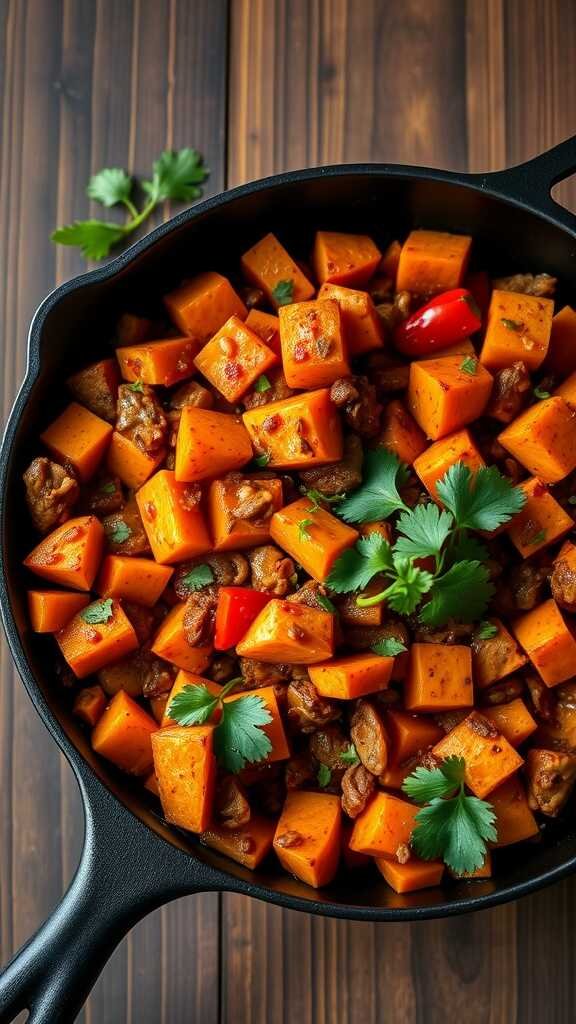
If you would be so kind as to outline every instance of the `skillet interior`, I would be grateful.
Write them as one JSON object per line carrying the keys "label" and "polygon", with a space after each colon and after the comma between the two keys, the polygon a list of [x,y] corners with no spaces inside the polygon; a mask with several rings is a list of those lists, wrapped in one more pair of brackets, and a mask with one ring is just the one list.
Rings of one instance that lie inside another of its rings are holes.
{"label": "skillet interior", "polygon": [[240,254],[267,230],[277,231],[293,255],[307,257],[315,228],[366,231],[382,244],[416,226],[470,233],[474,236],[474,263],[495,272],[544,271],[557,275],[571,294],[576,284],[575,243],[571,234],[535,213],[435,171],[428,177],[398,168],[372,166],[300,172],[236,190],[178,217],[170,230],[161,229],[151,244],[143,244],[105,270],[65,285],[43,304],[32,326],[29,373],[8,430],[2,491],[2,543],[5,579],[9,608],[4,609],[10,639],[21,669],[23,656],[32,670],[23,680],[58,740],[59,728],[109,789],[156,832],[228,876],[230,888],[255,884],[256,895],[303,909],[360,917],[371,907],[371,916],[424,916],[456,912],[507,900],[564,874],[576,866],[576,830],[563,823],[547,826],[539,843],[498,852],[494,880],[447,884],[443,890],[426,890],[402,897],[393,893],[372,868],[315,893],[271,865],[253,873],[205,849],[189,836],[171,833],[155,815],[141,789],[93,756],[85,735],[67,709],[54,669],[54,648],[50,638],[35,637],[28,628],[24,598],[27,581],[20,561],[36,540],[22,512],[21,473],[38,449],[38,432],[64,405],[63,378],[104,352],[118,314],[126,309],[154,314],[149,297],[160,296],[186,276],[203,269],[236,270]]}

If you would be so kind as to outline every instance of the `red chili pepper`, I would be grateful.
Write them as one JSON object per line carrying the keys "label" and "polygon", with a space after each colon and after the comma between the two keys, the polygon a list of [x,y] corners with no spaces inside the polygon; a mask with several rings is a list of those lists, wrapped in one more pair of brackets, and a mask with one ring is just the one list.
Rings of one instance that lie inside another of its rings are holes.
{"label": "red chili pepper", "polygon": [[426,355],[453,345],[481,328],[481,317],[473,298],[468,290],[461,288],[439,294],[396,328],[394,339],[395,347],[405,355],[413,356]]}
{"label": "red chili pepper", "polygon": [[215,636],[214,647],[218,650],[227,650],[236,646],[244,636],[252,622],[271,598],[270,594],[243,587],[221,587],[219,591],[215,622]]}

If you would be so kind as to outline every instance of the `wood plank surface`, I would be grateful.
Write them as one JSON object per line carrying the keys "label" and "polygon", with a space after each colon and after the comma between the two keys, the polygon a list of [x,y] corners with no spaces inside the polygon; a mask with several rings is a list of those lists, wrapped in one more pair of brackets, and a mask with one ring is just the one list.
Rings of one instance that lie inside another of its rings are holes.
{"label": "wood plank surface", "polygon": [[[210,191],[292,167],[343,161],[380,160],[486,170],[525,159],[576,131],[576,4],[566,0],[237,0],[0,0],[0,268],[2,407],[6,415],[24,371],[26,329],[37,302],[58,282],[85,268],[75,251],[54,248],[47,238],[53,226],[88,213],[85,185],[90,173],[105,165],[127,166],[142,175],[163,146],[196,145],[211,168]],[[453,1017],[474,1024],[568,1024],[576,997],[571,945],[576,883],[569,881],[517,904],[459,919],[415,925],[369,925],[312,918],[228,895],[191,897],[156,912],[138,926],[113,956],[80,1018],[85,1024],[293,1024],[436,1024]],[[5,961],[57,902],[77,863],[81,837],[81,814],[75,781],[33,711],[2,644],[0,670],[0,961]],[[576,208],[576,187],[572,181],[556,190],[560,200]]]}

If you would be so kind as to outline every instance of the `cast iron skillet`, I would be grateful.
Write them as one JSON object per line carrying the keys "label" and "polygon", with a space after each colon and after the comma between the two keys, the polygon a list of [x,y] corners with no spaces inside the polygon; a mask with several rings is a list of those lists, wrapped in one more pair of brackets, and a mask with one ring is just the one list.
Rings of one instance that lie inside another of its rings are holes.
{"label": "cast iron skillet", "polygon": [[384,243],[418,225],[473,234],[476,265],[507,273],[517,270],[547,271],[558,276],[573,296],[576,285],[576,218],[551,200],[550,187],[576,170],[576,136],[522,166],[493,174],[471,175],[393,165],[348,165],[296,171],[252,183],[207,200],[160,227],[108,265],[63,284],[38,309],[30,329],[28,371],[8,422],[0,456],[0,592],[4,625],[14,660],[35,707],[76,773],[85,811],[85,841],[79,868],[59,907],[0,976],[0,1023],[9,1022],[23,1007],[31,1010],[31,1024],[62,1024],[73,1021],[105,962],[126,931],[151,910],[182,895],[205,891],[234,891],[293,909],[341,918],[381,921],[417,920],[463,913],[509,901],[564,877],[576,868],[576,830],[566,824],[545,829],[542,843],[499,854],[497,876],[492,880],[457,883],[404,896],[395,895],[371,869],[352,882],[341,880],[317,893],[269,865],[253,873],[200,846],[193,838],[166,826],[138,787],[93,756],[85,736],[63,702],[55,676],[53,642],[32,635],[27,626],[21,558],[34,542],[22,511],[21,473],[37,450],[38,430],[62,406],[62,378],[99,355],[119,312],[141,306],[144,297],[161,295],[185,276],[202,269],[231,270],[246,247],[271,228],[278,232],[293,252],[307,254],[316,227],[368,232]]}

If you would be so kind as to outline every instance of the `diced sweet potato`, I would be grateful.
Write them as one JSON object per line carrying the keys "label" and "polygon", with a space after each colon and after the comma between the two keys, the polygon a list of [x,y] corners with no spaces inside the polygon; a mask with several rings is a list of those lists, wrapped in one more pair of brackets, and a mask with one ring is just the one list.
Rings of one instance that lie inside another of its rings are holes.
{"label": "diced sweet potato", "polygon": [[211,384],[231,403],[237,402],[256,380],[278,361],[276,354],[263,342],[258,334],[236,316],[232,316],[199,352],[194,361],[196,367]]}
{"label": "diced sweet potato", "polygon": [[211,542],[200,505],[191,501],[185,484],[177,481],[173,472],[168,470],[161,470],[140,488],[136,495],[136,499],[142,520],[155,560],[163,564],[172,564],[208,552],[211,548]]}
{"label": "diced sweet potato", "polygon": [[313,297],[314,287],[274,234],[268,233],[246,252],[241,256],[241,266],[246,279],[252,284],[263,291],[268,303],[277,308],[280,304],[275,293],[277,286],[284,282],[290,282],[292,286],[290,302],[300,302]]}
{"label": "diced sweet potato", "polygon": [[480,362],[492,371],[509,366],[516,361],[521,360],[531,372],[539,368],[546,356],[551,333],[554,304],[552,299],[495,289],[492,293],[485,336],[480,355]]}
{"label": "diced sweet potato", "polygon": [[212,648],[208,646],[193,647],[187,641],[184,633],[183,622],[186,606],[186,601],[174,606],[167,615],[155,636],[151,650],[160,657],[182,669],[199,674],[206,669],[210,661]]}
{"label": "diced sweet potato", "polygon": [[549,599],[515,620],[513,624],[513,628],[516,638],[547,686],[555,686],[573,676],[576,662],[576,640],[572,629],[553,599]]}
{"label": "diced sweet potato", "polygon": [[107,422],[76,402],[72,402],[56,420],[40,435],[40,439],[54,457],[61,463],[70,463],[83,481],[89,480],[95,473],[107,449],[112,433],[112,426]]}
{"label": "diced sweet potato", "polygon": [[376,865],[386,881],[394,891],[400,894],[415,891],[440,885],[444,871],[444,863],[437,861],[423,861],[412,856],[406,863],[402,864],[397,861],[380,858],[376,858]]}
{"label": "diced sweet potato", "polygon": [[383,255],[379,266],[379,270],[383,276],[389,278],[392,282],[396,281],[400,256],[402,249],[402,245],[398,240],[394,240],[387,247]]}
{"label": "diced sweet potato", "polygon": [[28,608],[33,632],[46,633],[53,633],[58,631],[66,625],[74,615],[88,604],[90,599],[88,594],[73,592],[30,590],[28,594]]}
{"label": "diced sweet potato", "polygon": [[346,700],[352,700],[385,689],[389,684],[394,664],[394,658],[368,653],[340,657],[323,663],[309,666],[309,675],[319,694],[325,697]]}
{"label": "diced sweet potato", "polygon": [[276,828],[276,821],[262,816],[251,814],[250,820],[246,825],[232,830],[212,824],[200,837],[203,844],[236,861],[249,869],[254,870],[268,855],[272,849],[273,841]]}
{"label": "diced sweet potato", "polygon": [[400,461],[411,466],[417,457],[423,453],[427,446],[426,437],[412,416],[406,409],[400,400],[393,400],[385,406],[382,419],[382,429],[377,443],[397,455]]}
{"label": "diced sweet potato", "polygon": [[308,664],[324,661],[332,655],[334,642],[334,614],[301,604],[272,598],[251,625],[236,650],[238,655],[266,662]]}
{"label": "diced sweet potato", "polygon": [[[265,759],[267,763],[286,760],[290,755],[290,749],[287,741],[282,719],[279,708],[274,686],[268,686],[255,689],[250,691],[250,696],[255,696],[260,698],[270,716],[271,721],[262,727],[272,745],[272,749]],[[239,692],[231,694],[223,699],[225,704],[247,697],[246,693]]]}
{"label": "diced sweet potato", "polygon": [[192,376],[194,372],[194,359],[199,349],[199,342],[187,336],[149,342],[136,346],[124,346],[115,350],[123,379],[130,382],[140,381],[149,385],[159,385],[169,387]]}
{"label": "diced sweet potato", "polygon": [[456,235],[442,232],[426,230],[412,230],[401,248],[396,283],[396,291],[409,291],[424,300],[442,292],[459,287],[466,272],[472,241],[472,237],[465,235]]}
{"label": "diced sweet potato", "polygon": [[413,466],[414,470],[432,497],[438,502],[437,484],[452,466],[459,462],[463,462],[469,468],[472,474],[486,465],[469,431],[464,429],[438,441],[431,445],[414,460]]}
{"label": "diced sweet potato", "polygon": [[474,638],[472,648],[472,657],[474,684],[482,690],[523,667],[526,663],[527,659],[518,644],[500,620],[496,618],[492,618],[488,621],[497,628],[497,633],[492,637],[485,639]]}
{"label": "diced sweet potato", "polygon": [[472,670],[471,652],[469,647],[461,645],[447,645],[439,643],[415,643],[411,646],[409,665],[405,686],[405,705],[408,710],[426,712],[450,710],[471,707],[473,703]]}
{"label": "diced sweet potato", "polygon": [[465,762],[465,782],[476,796],[482,799],[503,783],[521,767],[523,760],[497,728],[480,713],[473,711],[463,722],[448,733],[433,749],[433,754],[443,759],[453,756],[463,758]]}
{"label": "diced sweet potato", "polygon": [[262,479],[238,477],[213,481],[210,485],[208,495],[208,508],[212,538],[215,551],[239,550],[265,544],[270,536],[270,524],[273,513],[282,507],[283,495],[282,481],[278,479]]}
{"label": "diced sweet potato", "polygon": [[245,321],[247,327],[257,334],[269,349],[270,348],[277,356],[281,357],[281,351],[279,329],[279,321],[277,316],[257,309],[251,309]]}
{"label": "diced sweet potato", "polygon": [[342,429],[336,406],[332,403],[328,389],[322,389],[275,402],[249,410],[243,414],[243,421],[258,453],[269,457],[267,464],[270,468],[303,469],[323,463],[339,461],[342,457]]}
{"label": "diced sweet potato", "polygon": [[240,420],[233,415],[185,405],[181,415],[176,446],[175,476],[177,481],[192,482],[212,478],[244,465],[252,458],[252,448],[248,432]]}
{"label": "diced sweet potato", "polygon": [[233,288],[228,279],[215,272],[206,272],[198,275],[165,296],[165,303],[172,320],[183,333],[200,342],[206,342],[233,314],[244,320],[248,312],[244,304]]}
{"label": "diced sweet potato", "polygon": [[112,435],[106,458],[106,466],[109,472],[120,479],[128,488],[135,489],[140,488],[164,460],[166,452],[163,448],[154,457],[143,451],[128,437],[114,430]]}
{"label": "diced sweet potato", "polygon": [[562,397],[554,396],[537,403],[522,414],[500,433],[498,440],[506,450],[533,474],[546,483],[555,483],[567,476],[576,466],[576,446],[573,441],[576,423],[576,411],[571,409]]}
{"label": "diced sweet potato", "polygon": [[124,771],[136,775],[145,775],[150,771],[153,762],[151,738],[158,728],[156,722],[129,696],[121,689],[114,697],[95,727],[91,740],[94,751],[112,762]]}
{"label": "diced sweet potato", "polygon": [[160,798],[166,821],[193,832],[202,833],[208,828],[211,816],[216,773],[216,763],[213,751],[213,725],[182,727],[178,726],[157,730],[152,737],[154,768],[158,783]]}
{"label": "diced sweet potato", "polygon": [[160,793],[157,779],[154,771],[152,770],[146,778],[144,782],[144,788],[151,794],[159,799]]}
{"label": "diced sweet potato", "polygon": [[270,536],[281,547],[313,577],[321,582],[326,580],[337,558],[348,548],[354,545],[358,538],[358,532],[323,508],[318,508],[310,512],[311,504],[309,498],[303,497],[275,512],[270,521]]}
{"label": "diced sweet potato", "polygon": [[381,257],[380,251],[369,236],[354,234],[324,231],[316,232],[312,261],[317,280],[321,284],[327,282],[357,288],[364,286],[370,279],[378,267]]}
{"label": "diced sweet potato", "polygon": [[561,397],[572,410],[576,410],[576,370],[566,378],[563,382],[554,392],[554,396]]}
{"label": "diced sweet potato", "polygon": [[533,476],[519,485],[518,489],[526,495],[526,503],[520,513],[515,516],[506,532],[519,553],[525,558],[533,555],[561,538],[573,528],[575,522],[550,493],[546,485]]}
{"label": "diced sweet potato", "polygon": [[104,532],[101,522],[94,516],[82,516],[67,521],[45,537],[24,560],[24,565],[36,574],[56,584],[80,590],[89,590],[95,578],[101,558],[104,544]]}
{"label": "diced sweet potato", "polygon": [[493,844],[496,848],[506,846],[537,836],[539,832],[538,824],[529,806],[525,790],[518,773],[514,775],[491,792],[490,799],[496,818],[497,841]]}
{"label": "diced sweet potato", "polygon": [[340,309],[342,326],[345,342],[345,350],[349,357],[353,358],[370,351],[383,347],[383,326],[370,296],[367,292],[344,287],[334,284],[324,283],[318,293],[318,300],[330,299],[336,301]]}
{"label": "diced sweet potato", "polygon": [[565,306],[553,317],[548,351],[544,365],[547,372],[551,373],[559,379],[563,380],[576,371],[576,311],[569,306]]}
{"label": "diced sweet potato", "polygon": [[339,797],[328,794],[293,790],[289,791],[276,829],[273,846],[276,854],[285,870],[315,888],[328,885],[336,873],[340,857],[342,824],[340,802]]}
{"label": "diced sweet potato", "polygon": [[135,630],[119,603],[114,599],[108,620],[92,624],[86,620],[89,610],[98,606],[98,602],[77,613],[55,637],[62,654],[77,678],[84,678],[110,663],[118,660],[138,647],[138,640]]}
{"label": "diced sweet potato", "polygon": [[110,358],[101,360],[82,369],[67,379],[67,387],[75,399],[97,416],[109,422],[113,422],[116,416],[116,407],[118,387],[120,380],[118,366],[114,359]]}
{"label": "diced sweet potato", "polygon": [[390,740],[390,751],[389,762],[392,767],[400,765],[415,755],[425,751],[441,739],[444,734],[440,726],[430,718],[420,715],[408,713],[400,710],[390,709],[386,714],[386,727]]}
{"label": "diced sweet potato", "polygon": [[507,703],[483,709],[483,715],[497,728],[513,747],[519,747],[537,728],[537,723],[530,713],[524,702],[520,697]]}
{"label": "diced sweet potato", "polygon": [[279,310],[280,336],[284,373],[288,387],[309,389],[329,386],[337,379],[350,373],[345,347],[340,310],[338,305],[332,298],[284,305]]}
{"label": "diced sweet potato", "polygon": [[492,376],[477,362],[473,375],[462,368],[463,358],[459,355],[411,363],[407,402],[408,406],[415,419],[428,438],[436,440],[458,430],[481,416],[488,402],[492,388]]}
{"label": "diced sweet potato", "polygon": [[73,713],[91,728],[94,728],[104,713],[106,706],[106,696],[101,686],[97,685],[83,688],[79,691],[74,700],[73,707]]}
{"label": "diced sweet potato", "polygon": [[419,808],[411,803],[387,793],[377,793],[355,822],[350,841],[350,849],[375,857],[394,858],[400,846],[409,846],[412,832],[415,826],[415,819]]}
{"label": "diced sweet potato", "polygon": [[150,559],[116,555],[107,555],[104,560],[95,587],[97,593],[104,597],[112,596],[148,607],[154,607],[168,583],[173,572],[170,567],[160,565]]}

